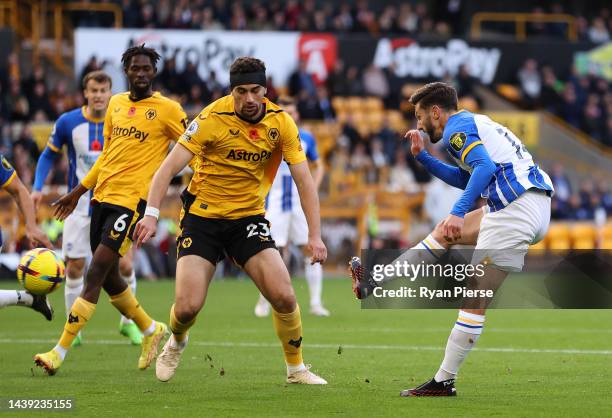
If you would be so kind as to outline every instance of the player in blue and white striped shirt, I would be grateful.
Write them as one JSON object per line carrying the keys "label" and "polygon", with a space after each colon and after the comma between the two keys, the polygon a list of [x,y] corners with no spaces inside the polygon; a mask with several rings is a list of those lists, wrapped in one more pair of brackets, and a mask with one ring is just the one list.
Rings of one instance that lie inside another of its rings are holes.
{"label": "player in blue and white striped shirt", "polygon": [[[508,129],[485,116],[457,109],[457,94],[454,88],[444,83],[438,82],[425,85],[416,91],[410,99],[415,108],[418,130],[409,131],[406,136],[411,142],[411,152],[430,173],[451,185],[464,190],[446,219],[440,222],[426,238],[399,258],[411,264],[436,262],[453,244],[476,245],[472,264],[480,264],[487,259],[484,276],[491,283],[501,283],[510,271],[521,271],[529,245],[536,243],[544,237],[550,223],[552,183],[547,174],[539,168],[521,141]],[[444,360],[433,379],[416,388],[403,391],[401,396],[452,396],[456,394],[454,383],[460,366],[482,332],[486,309],[468,309],[464,302],[447,343]],[[441,141],[458,166],[447,164],[431,156],[424,148],[424,133],[434,143]],[[359,288],[357,281],[364,280],[359,260],[353,259],[351,263],[355,293],[361,298],[375,286],[371,281]],[[479,197],[486,198],[487,207],[471,210]]]}
{"label": "player in blue and white striped shirt", "polygon": [[[303,253],[308,240],[308,226],[301,205],[296,184],[293,180],[287,163],[283,160],[279,167],[269,193],[266,200],[266,216],[271,222],[271,234],[282,255],[289,242],[299,247]],[[330,312],[322,305],[322,291],[323,271],[320,263],[311,264],[309,255],[304,254],[304,269],[310,295],[310,313],[317,316],[329,316]],[[314,136],[303,128],[299,128],[300,141],[307,158],[314,166],[312,172],[314,183],[318,190],[324,174],[324,166],[318,155],[316,143]],[[277,103],[299,124],[299,114],[293,99],[286,97],[281,97]],[[269,315],[270,305],[261,293],[255,308],[255,316],[262,317]]]}

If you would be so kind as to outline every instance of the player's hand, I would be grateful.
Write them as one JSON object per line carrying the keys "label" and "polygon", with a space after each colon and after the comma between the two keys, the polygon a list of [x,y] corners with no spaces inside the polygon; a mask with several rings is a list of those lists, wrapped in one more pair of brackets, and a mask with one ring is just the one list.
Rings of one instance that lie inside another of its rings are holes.
{"label": "player's hand", "polygon": [[325,245],[319,236],[314,238],[308,238],[307,249],[308,253],[311,254],[311,264],[320,263],[325,263],[327,256],[327,250]]}
{"label": "player's hand", "polygon": [[155,236],[157,228],[157,219],[152,216],[146,215],[136,224],[133,236],[133,241],[137,247],[135,248],[140,248],[141,245],[145,243],[151,238]]}
{"label": "player's hand", "polygon": [[38,191],[32,191],[31,194],[31,198],[33,202],[35,211],[36,210],[38,210],[43,196],[42,192]]}
{"label": "player's hand", "polygon": [[411,151],[412,155],[416,157],[425,147],[424,140],[419,130],[414,129],[409,131],[403,136],[411,142]]}
{"label": "player's hand", "polygon": [[442,230],[444,239],[450,243],[459,240],[461,237],[464,224],[464,219],[460,217],[450,214],[446,219],[442,221]]}
{"label": "player's hand", "polygon": [[36,225],[31,226],[26,226],[26,236],[28,239],[32,248],[43,246],[47,248],[52,249],[52,245],[50,241],[45,232],[44,232]]}
{"label": "player's hand", "polygon": [[54,215],[58,220],[63,221],[73,212],[77,205],[80,197],[80,195],[74,192],[74,190],[66,194],[51,204],[52,207],[54,207]]}

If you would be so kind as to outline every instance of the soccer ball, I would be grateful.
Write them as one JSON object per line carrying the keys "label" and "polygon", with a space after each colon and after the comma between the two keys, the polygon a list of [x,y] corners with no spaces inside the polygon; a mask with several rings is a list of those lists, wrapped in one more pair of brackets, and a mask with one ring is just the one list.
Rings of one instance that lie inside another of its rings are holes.
{"label": "soccer ball", "polygon": [[17,276],[20,283],[26,290],[35,295],[44,295],[52,292],[60,286],[65,276],[65,268],[64,263],[55,252],[46,248],[37,248],[31,250],[24,254],[20,261],[17,271]]}

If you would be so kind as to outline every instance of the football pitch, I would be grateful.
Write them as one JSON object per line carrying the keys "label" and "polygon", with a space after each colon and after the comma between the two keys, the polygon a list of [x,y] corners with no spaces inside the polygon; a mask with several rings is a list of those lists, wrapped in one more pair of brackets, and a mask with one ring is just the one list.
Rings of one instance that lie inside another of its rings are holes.
{"label": "football pitch", "polygon": [[[139,347],[129,345],[126,339],[118,334],[119,315],[102,295],[95,315],[83,332],[83,345],[70,351],[57,375],[50,377],[33,368],[32,356],[53,347],[64,325],[63,288],[50,296],[57,315],[51,324],[29,308],[12,307],[0,310],[0,398],[58,399],[69,398],[75,403],[70,415],[167,416],[270,416],[276,417],[345,416],[610,416],[612,361],[612,311],[579,310],[493,310],[488,313],[483,336],[463,366],[457,384],[458,397],[454,398],[399,398],[399,391],[431,379],[441,361],[447,337],[456,317],[456,310],[362,310],[352,295],[349,280],[325,280],[324,301],[333,314],[328,319],[309,316],[307,289],[303,279],[293,281],[302,307],[305,363],[312,364],[313,370],[329,381],[329,386],[308,386],[286,385],[283,357],[270,320],[257,318],[252,314],[257,295],[254,285],[246,279],[228,279],[213,282],[204,308],[191,332],[189,344],[175,378],[166,384],[156,381],[153,366],[144,372],[137,369]],[[153,317],[167,322],[174,291],[174,281],[165,280],[154,283],[139,281],[137,294],[140,302]],[[0,410],[0,416],[28,416],[33,411],[11,412]],[[0,287],[7,288],[14,284],[2,281]]]}

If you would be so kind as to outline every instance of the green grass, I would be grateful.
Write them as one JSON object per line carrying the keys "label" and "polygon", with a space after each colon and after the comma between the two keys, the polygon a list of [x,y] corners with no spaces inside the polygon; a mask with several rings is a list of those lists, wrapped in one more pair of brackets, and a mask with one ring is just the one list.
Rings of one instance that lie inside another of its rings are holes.
{"label": "green grass", "polygon": [[[0,398],[72,398],[76,404],[72,414],[87,416],[107,414],[126,416],[366,416],[605,416],[610,412],[610,377],[612,373],[612,311],[514,310],[493,310],[489,312],[483,337],[462,368],[458,385],[459,397],[446,399],[408,399],[398,397],[399,391],[431,378],[441,360],[448,333],[456,317],[456,312],[449,310],[361,310],[351,295],[349,281],[329,280],[325,282],[324,300],[332,312],[331,318],[317,318],[308,314],[307,290],[303,279],[294,282],[303,311],[305,361],[330,382],[326,387],[287,386],[282,355],[270,319],[256,319],[252,312],[257,295],[254,286],[247,280],[226,280],[213,283],[205,306],[192,330],[190,343],[175,378],[170,383],[160,383],[155,378],[153,369],[142,371],[137,370],[138,347],[131,346],[118,333],[118,315],[103,296],[93,318],[83,332],[83,346],[72,350],[57,375],[48,378],[38,370],[31,371],[33,354],[51,349],[63,328],[63,290],[50,296],[59,315],[49,324],[37,313],[17,306],[0,310]],[[138,299],[151,315],[166,322],[173,297],[173,281],[155,283],[139,282]]]}

